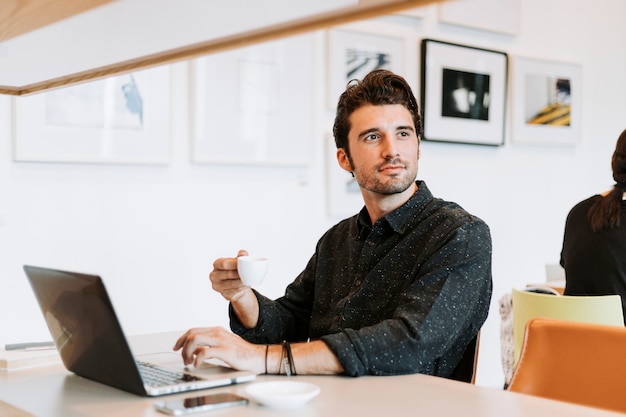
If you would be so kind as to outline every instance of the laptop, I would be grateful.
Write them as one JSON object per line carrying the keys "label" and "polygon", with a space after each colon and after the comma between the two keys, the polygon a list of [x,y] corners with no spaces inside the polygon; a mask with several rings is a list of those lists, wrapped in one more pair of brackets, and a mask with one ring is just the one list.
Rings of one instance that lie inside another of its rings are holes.
{"label": "laptop", "polygon": [[128,343],[102,280],[100,276],[26,265],[24,269],[65,367],[74,374],[138,395],[152,397],[241,383],[254,380],[257,374],[246,371],[239,371],[222,366],[210,365],[187,371],[182,365],[182,358],[177,357],[177,366],[165,366],[162,362],[150,363],[134,356]]}

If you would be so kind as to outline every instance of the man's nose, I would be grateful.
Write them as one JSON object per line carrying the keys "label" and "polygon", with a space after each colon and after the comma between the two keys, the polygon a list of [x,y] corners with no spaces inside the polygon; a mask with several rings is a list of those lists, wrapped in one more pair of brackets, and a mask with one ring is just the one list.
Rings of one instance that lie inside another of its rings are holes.
{"label": "man's nose", "polygon": [[391,159],[395,158],[399,156],[398,148],[397,147],[397,143],[395,139],[392,135],[386,135],[383,137],[382,146],[383,144],[382,155],[385,159]]}

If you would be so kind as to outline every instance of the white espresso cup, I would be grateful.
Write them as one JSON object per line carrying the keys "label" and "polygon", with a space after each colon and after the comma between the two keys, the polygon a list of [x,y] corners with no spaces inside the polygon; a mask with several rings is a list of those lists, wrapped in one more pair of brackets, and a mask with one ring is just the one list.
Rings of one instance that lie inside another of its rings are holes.
{"label": "white espresso cup", "polygon": [[237,259],[237,267],[240,278],[243,283],[248,286],[256,286],[262,283],[266,274],[268,263],[268,259],[264,257],[246,256],[239,256]]}

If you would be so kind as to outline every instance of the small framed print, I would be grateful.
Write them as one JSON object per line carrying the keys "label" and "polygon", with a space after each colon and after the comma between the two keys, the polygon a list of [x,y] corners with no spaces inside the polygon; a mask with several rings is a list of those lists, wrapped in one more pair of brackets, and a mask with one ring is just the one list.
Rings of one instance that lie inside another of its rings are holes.
{"label": "small framed print", "polygon": [[424,129],[423,137],[425,140],[488,145],[501,145],[504,141],[508,57],[506,53],[427,39],[423,39],[421,46],[422,67],[421,78],[421,99]]}
{"label": "small framed print", "polygon": [[170,158],[171,138],[170,126],[171,116],[171,70],[169,66],[162,66],[28,96],[14,98],[14,159],[18,161],[39,162],[101,163],[140,164],[167,164]]}
{"label": "small framed print", "polygon": [[273,166],[308,166],[311,161],[313,141],[312,135],[313,93],[313,35],[305,34],[208,55],[192,60],[190,70],[192,104],[191,119],[191,160],[197,163]]}
{"label": "small framed print", "polygon": [[580,140],[581,130],[581,65],[518,57],[514,57],[513,62],[513,73],[514,79],[512,88],[513,98],[513,142],[552,145],[574,145]]}
{"label": "small framed print", "polygon": [[329,109],[335,109],[339,97],[351,80],[361,79],[370,72],[376,69],[387,69],[398,74],[405,73],[404,50],[404,39],[399,37],[385,36],[374,33],[369,33],[343,29],[333,29],[328,32],[329,65],[328,69],[330,90],[328,96],[328,105]]}

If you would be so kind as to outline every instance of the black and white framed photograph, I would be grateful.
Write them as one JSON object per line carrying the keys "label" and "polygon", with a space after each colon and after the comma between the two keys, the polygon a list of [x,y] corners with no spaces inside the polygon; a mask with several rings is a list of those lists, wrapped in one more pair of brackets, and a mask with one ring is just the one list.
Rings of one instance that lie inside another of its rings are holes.
{"label": "black and white framed photograph", "polygon": [[513,81],[512,86],[513,107],[513,123],[512,140],[517,143],[524,143],[554,145],[574,145],[580,140],[581,132],[581,66],[577,64],[565,63],[520,57],[513,57],[512,62]]}
{"label": "black and white framed photograph", "polygon": [[145,164],[169,164],[171,147],[171,67],[163,66],[58,89],[35,95],[14,98],[14,161],[43,162]]}
{"label": "black and white framed photograph", "polygon": [[191,61],[190,70],[191,105],[191,161],[197,163],[272,166],[308,166],[311,161],[313,141],[313,87],[314,83],[313,66],[314,38],[312,34],[303,34],[208,55]]}
{"label": "black and white framed photograph", "polygon": [[328,61],[328,77],[329,81],[328,103],[329,109],[335,109],[340,94],[346,89],[348,82],[354,79],[361,80],[367,74],[376,69],[386,69],[402,75],[406,72],[405,63],[404,38],[400,37],[388,36],[372,32],[370,33],[344,29],[331,29],[328,34],[328,48],[329,52]]}
{"label": "black and white framed photograph", "polygon": [[487,145],[500,145],[504,143],[508,57],[507,53],[428,39],[423,39],[421,45],[421,101],[424,129],[423,136],[424,140]]}

